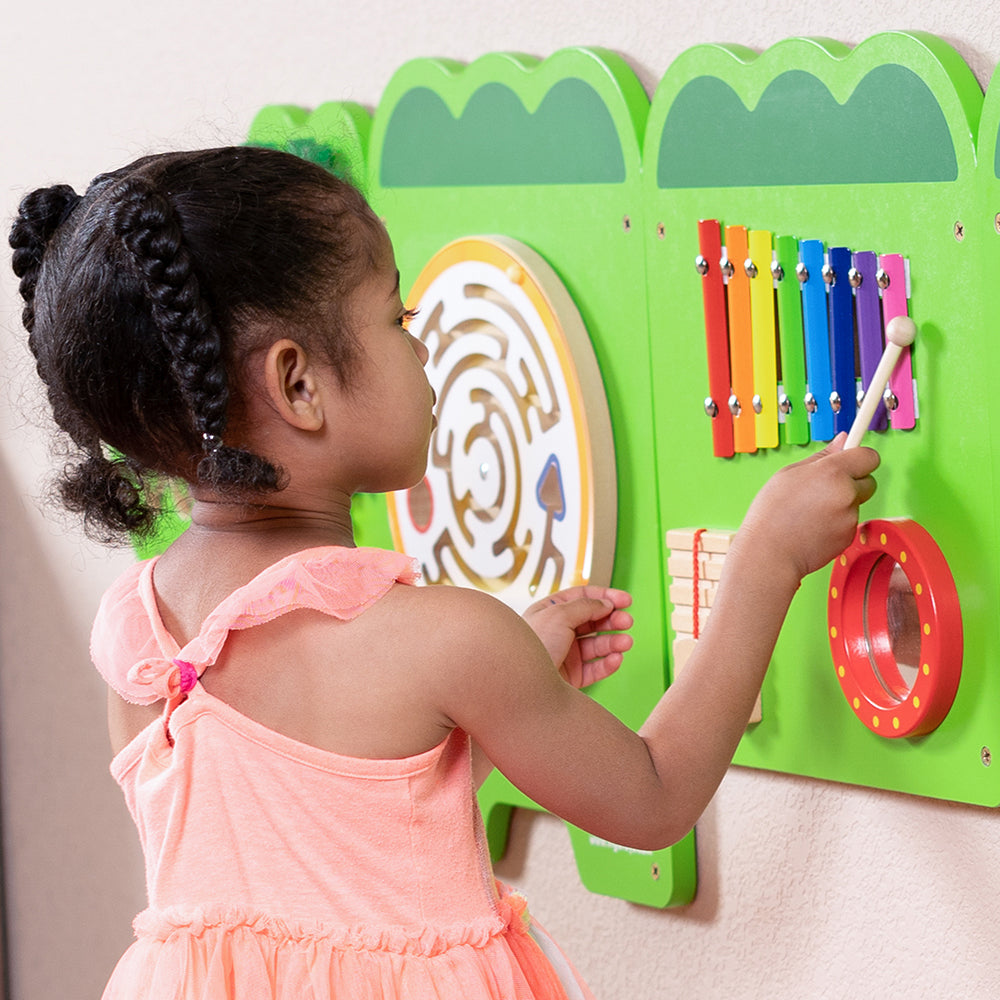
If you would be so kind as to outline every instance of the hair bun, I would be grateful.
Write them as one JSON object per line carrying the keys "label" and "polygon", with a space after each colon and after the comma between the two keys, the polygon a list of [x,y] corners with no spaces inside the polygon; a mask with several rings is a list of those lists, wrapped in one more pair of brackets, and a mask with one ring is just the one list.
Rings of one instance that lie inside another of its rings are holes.
{"label": "hair bun", "polygon": [[32,191],[22,199],[17,216],[12,225],[9,237],[9,244],[14,251],[12,258],[12,267],[15,274],[20,280],[19,291],[25,303],[23,314],[24,326],[30,331],[33,325],[33,297],[43,256],[51,238],[83,199],[70,185],[60,184]]}

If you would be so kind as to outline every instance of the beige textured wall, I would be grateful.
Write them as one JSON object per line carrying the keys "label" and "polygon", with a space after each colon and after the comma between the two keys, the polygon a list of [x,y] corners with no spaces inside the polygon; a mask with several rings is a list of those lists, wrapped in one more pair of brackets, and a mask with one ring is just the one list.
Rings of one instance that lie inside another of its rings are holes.
{"label": "beige textured wall", "polygon": [[[0,89],[4,96],[0,182],[4,228],[25,188],[62,180],[84,185],[93,174],[151,150],[239,141],[257,108],[275,101],[307,105],[344,98],[374,106],[394,68],[411,56],[442,55],[464,60],[502,48],[544,55],[569,44],[599,44],[622,52],[651,91],[673,57],[695,43],[733,40],[759,49],[790,35],[825,35],[853,44],[882,29],[917,28],[940,34],[962,53],[984,86],[1000,58],[1000,11],[996,2],[965,0],[896,2],[681,3],[676,0],[546,0],[427,2],[392,0],[223,4],[216,0],[92,0],[87,5],[21,4],[3,20]],[[995,943],[1000,891],[1000,819],[991,811],[733,768],[699,826],[701,889],[693,906],[663,913],[589,895],[579,887],[563,827],[552,818],[519,813],[503,875],[528,891],[534,911],[565,946],[602,998],[849,998],[897,995],[985,1000],[1000,995]],[[109,775],[102,687],[88,666],[87,635],[99,594],[129,558],[96,550],[71,529],[38,513],[39,477],[50,459],[18,327],[13,280],[0,274],[0,357],[9,382],[0,404],[0,754],[11,996],[17,1000],[96,996],[130,934],[129,919],[143,904],[141,860],[130,823]]]}

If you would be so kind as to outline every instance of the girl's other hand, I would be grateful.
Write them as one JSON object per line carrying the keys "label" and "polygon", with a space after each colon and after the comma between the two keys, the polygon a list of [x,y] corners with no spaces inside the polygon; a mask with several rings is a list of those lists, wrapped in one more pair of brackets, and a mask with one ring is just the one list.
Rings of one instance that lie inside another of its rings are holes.
{"label": "girl's other hand", "polygon": [[542,642],[564,679],[575,688],[585,687],[614,673],[621,665],[624,653],[632,646],[632,637],[624,633],[633,625],[633,617],[623,609],[631,604],[631,595],[624,591],[592,585],[571,587],[554,593],[531,605],[522,616]]}

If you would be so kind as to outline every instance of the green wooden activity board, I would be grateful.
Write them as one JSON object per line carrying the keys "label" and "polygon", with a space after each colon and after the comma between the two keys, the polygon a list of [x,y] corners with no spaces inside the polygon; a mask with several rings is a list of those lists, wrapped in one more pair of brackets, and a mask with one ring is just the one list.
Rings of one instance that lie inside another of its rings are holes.
{"label": "green wooden activity board", "polygon": [[[878,495],[865,507],[863,533],[840,561],[805,581],[792,606],[762,692],[760,719],[750,725],[735,758],[742,765],[990,806],[1000,804],[1000,772],[991,757],[1000,744],[999,507],[992,482],[1000,441],[991,434],[989,376],[997,364],[990,278],[1000,261],[1000,87],[983,96],[969,69],[948,45],[930,36],[892,31],[851,49],[830,40],[790,39],[759,55],[736,46],[698,46],[678,57],[651,101],[621,58],[598,49],[566,49],[543,61],[511,54],[490,54],[467,66],[428,58],[405,64],[392,78],[371,121],[355,104],[264,108],[248,141],[294,151],[356,181],[387,224],[410,302],[422,304],[415,330],[432,349],[431,369],[468,333],[476,349],[435,374],[446,397],[477,365],[486,380],[467,388],[466,421],[440,426],[426,485],[406,496],[356,498],[358,542],[382,546],[414,539],[429,580],[469,580],[469,563],[503,563],[471,579],[503,597],[520,559],[539,568],[513,603],[583,579],[606,580],[635,594],[635,646],[623,669],[591,692],[630,726],[641,724],[675,670],[674,653],[703,616],[726,544],[759,487],[780,467],[813,452],[851,419],[889,317],[910,314],[919,334],[890,385],[892,405],[868,439],[882,454]],[[688,903],[696,886],[693,834],[666,852],[630,852],[570,828],[581,879],[594,891],[660,907]],[[498,774],[480,792],[492,851],[504,851],[511,807],[533,805]],[[588,531],[594,548],[568,554]],[[555,438],[560,422],[577,436]],[[511,522],[491,536],[491,519]]]}
{"label": "green wooden activity board", "polygon": [[[852,51],[826,40],[792,39],[758,55],[736,48],[709,46],[689,50],[671,66],[652,101],[644,158],[644,193],[653,226],[647,237],[657,439],[673,442],[658,455],[660,517],[663,529],[682,526],[736,527],[752,496],[774,471],[815,447],[787,442],[722,458],[713,455],[712,419],[706,416],[706,323],[696,259],[700,254],[698,220],[709,219],[825,244],[907,257],[910,274],[909,312],[920,330],[911,356],[920,412],[911,429],[888,429],[867,439],[882,454],[878,494],[862,511],[866,519],[910,519],[928,532],[948,563],[961,609],[961,625],[941,617],[950,582],[922,579],[910,547],[923,541],[916,528],[899,540],[886,535],[885,554],[901,553],[914,591],[921,647],[911,691],[888,678],[873,699],[848,688],[852,668],[832,631],[851,621],[837,617],[846,571],[817,573],[805,581],[792,606],[762,691],[762,722],[749,728],[735,758],[739,764],[987,805],[1000,803],[1000,773],[990,764],[1000,736],[996,503],[991,456],[989,373],[995,369],[995,306],[986,275],[997,252],[996,97],[991,95],[981,137],[985,154],[977,158],[976,137],[984,99],[972,74],[951,48],[931,36],[891,33],[871,38]],[[953,662],[958,649],[961,678],[953,703],[939,705],[940,725],[920,735],[896,736],[929,703],[919,684]],[[877,645],[876,573],[853,578]],[[849,626],[867,679],[876,672],[862,622]],[[768,287],[796,285],[794,244],[780,283],[772,281],[769,257],[759,263]],[[847,285],[845,266],[824,297]],[[865,544],[878,548],[885,531],[877,527]],[[803,412],[802,396],[793,396],[793,411]],[[740,418],[754,416],[745,398]],[[688,489],[675,488],[681,469]],[[718,420],[729,417],[723,400]]]}

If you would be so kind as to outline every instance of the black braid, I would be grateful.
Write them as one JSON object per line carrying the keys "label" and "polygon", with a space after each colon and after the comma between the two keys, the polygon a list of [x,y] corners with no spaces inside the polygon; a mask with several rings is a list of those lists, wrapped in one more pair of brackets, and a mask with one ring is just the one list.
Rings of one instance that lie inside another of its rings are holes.
{"label": "black braid", "polygon": [[20,278],[19,291],[25,304],[22,313],[22,319],[26,330],[31,333],[34,327],[34,294],[44,253],[53,235],[82,200],[70,185],[60,184],[32,192],[23,198],[10,232],[9,243],[14,250],[12,257],[12,267],[16,276]]}
{"label": "black braid", "polygon": [[143,177],[128,177],[119,183],[112,223],[115,232],[131,255],[144,284],[154,321],[170,353],[177,385],[193,416],[198,445],[208,452],[196,468],[199,480],[220,489],[235,487],[272,491],[279,488],[280,475],[273,465],[257,455],[221,444],[226,427],[229,391],[223,341],[201,292],[191,256],[185,245],[180,223],[168,199]]}

